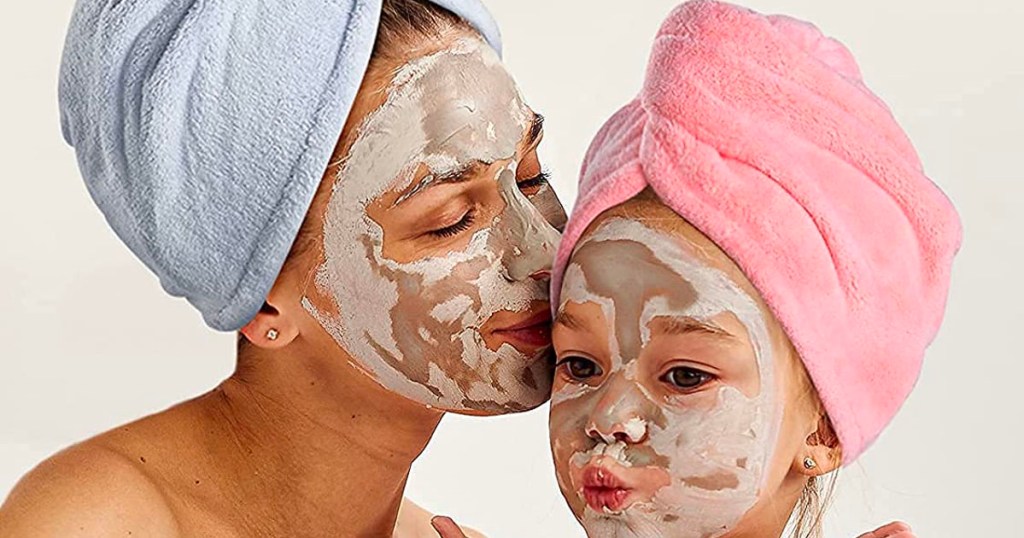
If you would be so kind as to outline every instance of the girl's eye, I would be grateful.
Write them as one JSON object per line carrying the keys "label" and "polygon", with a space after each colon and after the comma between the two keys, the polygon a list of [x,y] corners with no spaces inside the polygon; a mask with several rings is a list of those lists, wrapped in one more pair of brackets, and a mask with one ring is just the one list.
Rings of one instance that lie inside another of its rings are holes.
{"label": "girl's eye", "polygon": [[584,381],[590,378],[602,375],[603,371],[599,365],[593,361],[584,357],[574,356],[569,356],[559,361],[556,367],[563,369],[574,381]]}
{"label": "girl's eye", "polygon": [[466,213],[459,222],[449,226],[428,232],[432,236],[440,238],[447,238],[452,237],[469,229],[472,225],[475,219],[475,213],[471,210]]}
{"label": "girl's eye", "polygon": [[534,177],[518,182],[517,185],[521,191],[528,195],[533,194],[541,187],[545,185],[549,182],[550,176],[548,172],[544,172]]}
{"label": "girl's eye", "polygon": [[666,382],[683,391],[692,391],[701,387],[714,379],[714,376],[705,372],[695,369],[687,367],[677,367],[668,371],[661,379]]}

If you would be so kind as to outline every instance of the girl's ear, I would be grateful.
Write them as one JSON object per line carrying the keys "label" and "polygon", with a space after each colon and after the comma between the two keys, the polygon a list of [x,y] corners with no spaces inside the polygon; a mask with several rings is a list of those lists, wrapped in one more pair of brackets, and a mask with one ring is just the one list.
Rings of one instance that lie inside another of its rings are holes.
{"label": "girl's ear", "polygon": [[814,426],[814,430],[807,434],[802,450],[798,451],[797,456],[793,463],[794,470],[809,477],[821,476],[837,469],[840,465],[842,460],[841,447],[838,439],[827,416],[819,413],[819,418]]}

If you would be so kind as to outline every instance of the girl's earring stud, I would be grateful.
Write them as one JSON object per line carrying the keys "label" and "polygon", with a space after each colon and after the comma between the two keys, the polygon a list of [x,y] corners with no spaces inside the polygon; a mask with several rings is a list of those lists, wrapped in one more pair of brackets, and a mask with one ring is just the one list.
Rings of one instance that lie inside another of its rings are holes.
{"label": "girl's earring stud", "polygon": [[275,341],[277,340],[279,336],[279,332],[275,329],[274,330],[273,328],[268,330],[266,334],[266,338],[270,341]]}
{"label": "girl's earring stud", "polygon": [[812,470],[816,468],[817,466],[815,460],[810,457],[806,457],[803,462],[804,467],[808,470]]}

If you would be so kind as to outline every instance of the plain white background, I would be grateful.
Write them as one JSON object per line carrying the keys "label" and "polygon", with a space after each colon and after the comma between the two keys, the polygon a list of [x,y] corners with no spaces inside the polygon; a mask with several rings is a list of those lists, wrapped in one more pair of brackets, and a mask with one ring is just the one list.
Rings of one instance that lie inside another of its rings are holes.
{"label": "plain white background", "polygon": [[[896,517],[910,521],[922,537],[1024,536],[1022,434],[1024,283],[1024,180],[1019,157],[1024,141],[1024,4],[1016,0],[863,0],[856,2],[809,0],[746,0],[748,7],[807,18],[851,46],[870,84],[891,106],[917,145],[931,177],[945,189],[961,212],[967,236],[956,264],[946,323],[929,354],[917,389],[891,427],[861,461],[843,472],[837,500],[828,518],[828,537],[846,538]],[[233,336],[209,331],[186,302],[166,298],[156,281],[115,238],[88,197],[59,132],[55,90],[59,55],[72,0],[9,2],[1,19],[0,189],[0,498],[39,460],[71,443],[210,389],[233,369]],[[640,83],[649,45],[661,20],[676,3],[671,0],[488,0],[505,34],[506,58],[532,106],[549,117],[545,154],[564,202],[572,207],[577,166],[593,133],[612,112],[634,95]],[[447,417],[426,454],[416,464],[408,493],[429,508],[447,513],[498,538],[583,536],[557,491],[547,449],[546,408],[525,415],[490,419]]]}

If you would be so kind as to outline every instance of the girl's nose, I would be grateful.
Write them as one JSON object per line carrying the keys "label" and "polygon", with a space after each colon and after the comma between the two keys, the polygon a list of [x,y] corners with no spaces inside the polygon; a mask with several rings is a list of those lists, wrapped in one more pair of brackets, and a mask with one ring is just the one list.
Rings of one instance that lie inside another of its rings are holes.
{"label": "girl's nose", "polygon": [[633,417],[628,420],[623,422],[616,422],[606,429],[598,426],[596,422],[591,422],[588,426],[587,436],[595,440],[600,440],[607,444],[611,444],[620,441],[627,444],[637,444],[646,441],[648,433],[646,421],[639,417]]}
{"label": "girl's nose", "polygon": [[586,429],[586,434],[590,437],[610,444],[619,441],[629,444],[641,443],[646,440],[648,433],[648,424],[646,418],[648,412],[649,402],[633,382],[620,377],[611,381],[607,391],[594,408]]}

